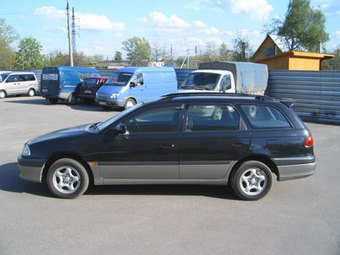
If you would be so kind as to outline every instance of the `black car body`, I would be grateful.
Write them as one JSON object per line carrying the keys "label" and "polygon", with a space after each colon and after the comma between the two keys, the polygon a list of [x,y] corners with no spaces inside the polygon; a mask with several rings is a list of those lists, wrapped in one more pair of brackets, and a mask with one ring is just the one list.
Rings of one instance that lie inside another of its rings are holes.
{"label": "black car body", "polygon": [[94,185],[116,184],[191,184],[230,185],[238,197],[249,200],[255,200],[261,198],[270,190],[273,172],[279,181],[299,178],[311,175],[315,172],[316,162],[313,150],[313,139],[309,130],[288,105],[266,96],[234,95],[219,93],[184,93],[167,95],[155,101],[145,103],[124,111],[105,122],[86,125],[57,131],[34,139],[25,144],[23,152],[18,159],[22,178],[30,181],[39,182],[46,181],[51,191],[58,197],[71,198],[84,193],[91,181]]}

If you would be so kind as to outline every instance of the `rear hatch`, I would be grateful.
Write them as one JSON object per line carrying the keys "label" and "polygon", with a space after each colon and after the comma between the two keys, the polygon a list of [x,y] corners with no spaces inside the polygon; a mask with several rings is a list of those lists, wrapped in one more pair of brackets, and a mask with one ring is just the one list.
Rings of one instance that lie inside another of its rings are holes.
{"label": "rear hatch", "polygon": [[43,70],[41,80],[41,95],[44,97],[53,97],[57,98],[59,93],[59,71],[58,67],[44,67]]}
{"label": "rear hatch", "polygon": [[100,87],[99,83],[99,79],[97,78],[87,78],[84,83],[80,86],[79,90],[79,94],[82,95],[88,95],[95,96],[97,91],[99,88]]}

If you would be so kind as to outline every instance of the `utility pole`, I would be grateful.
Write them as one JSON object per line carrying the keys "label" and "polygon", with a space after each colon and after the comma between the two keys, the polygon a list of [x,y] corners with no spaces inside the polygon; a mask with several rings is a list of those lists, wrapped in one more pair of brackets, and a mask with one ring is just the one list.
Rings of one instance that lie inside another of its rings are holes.
{"label": "utility pole", "polygon": [[76,52],[76,38],[75,23],[74,9],[72,6],[72,43],[73,51]]}
{"label": "utility pole", "polygon": [[68,30],[68,34],[69,50],[69,56],[70,66],[73,66],[73,55],[72,42],[71,44],[72,40],[71,29],[69,8],[69,4],[67,1],[66,11],[67,9],[67,18]]}

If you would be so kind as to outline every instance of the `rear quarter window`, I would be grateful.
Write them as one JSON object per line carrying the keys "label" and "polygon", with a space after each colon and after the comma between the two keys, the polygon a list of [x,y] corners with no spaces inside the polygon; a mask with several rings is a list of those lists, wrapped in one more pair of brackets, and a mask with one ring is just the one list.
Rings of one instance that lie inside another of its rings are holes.
{"label": "rear quarter window", "polygon": [[274,107],[261,105],[250,104],[248,105],[241,105],[241,108],[243,112],[246,116],[252,127],[257,129],[266,128],[291,128],[291,125],[283,113],[278,109]]}

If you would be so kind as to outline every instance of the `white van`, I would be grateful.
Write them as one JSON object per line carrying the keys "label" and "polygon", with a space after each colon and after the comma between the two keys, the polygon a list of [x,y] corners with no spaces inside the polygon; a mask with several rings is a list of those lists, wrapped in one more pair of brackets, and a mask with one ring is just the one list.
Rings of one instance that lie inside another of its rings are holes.
{"label": "white van", "polygon": [[4,72],[0,73],[0,98],[5,98],[6,96],[13,95],[25,95],[34,96],[39,89],[38,81],[34,73],[32,72]]}

